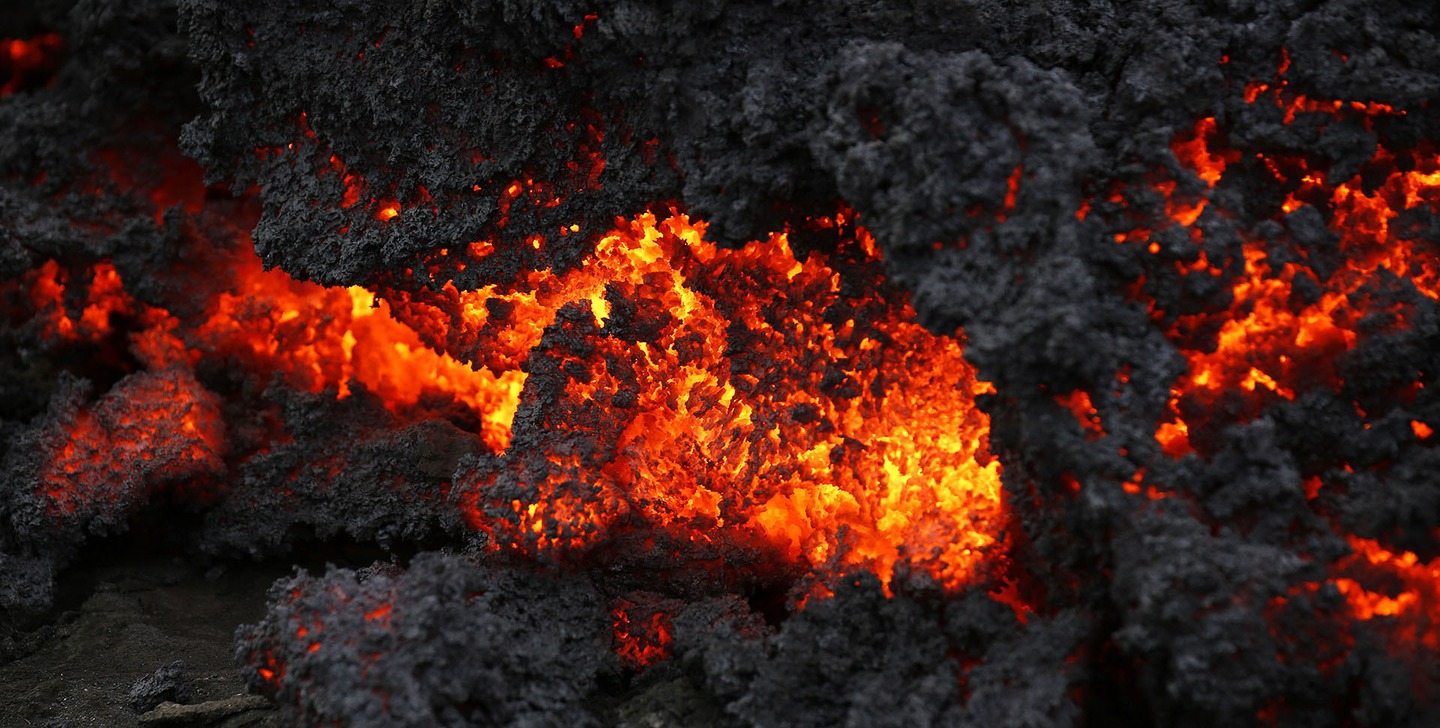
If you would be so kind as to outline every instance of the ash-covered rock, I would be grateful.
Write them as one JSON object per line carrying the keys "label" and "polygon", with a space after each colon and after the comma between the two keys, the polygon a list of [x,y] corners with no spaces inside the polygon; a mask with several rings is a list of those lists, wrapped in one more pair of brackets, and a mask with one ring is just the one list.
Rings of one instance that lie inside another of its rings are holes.
{"label": "ash-covered rock", "polygon": [[616,710],[616,725],[625,728],[705,728],[722,725],[722,717],[717,706],[711,697],[682,678],[656,684],[635,697],[628,700]]}
{"label": "ash-covered rock", "polygon": [[439,419],[404,425],[362,390],[342,401],[326,394],[312,395],[275,388],[267,396],[282,412],[291,439],[245,461],[224,500],[207,513],[199,546],[214,556],[264,558],[287,554],[299,543],[323,542],[343,538],[391,549],[404,545],[459,538],[459,517],[447,499],[450,480],[461,458],[482,448],[475,436]]}
{"label": "ash-covered rock", "polygon": [[492,566],[459,556],[429,553],[420,555],[403,571],[381,565],[358,572],[336,568],[323,576],[300,575],[280,581],[271,589],[269,611],[263,622],[239,630],[239,658],[250,686],[272,696],[299,725],[327,725],[337,722],[352,726],[599,725],[583,701],[601,677],[618,669],[610,647],[608,615],[596,590],[580,575],[554,576]]}
{"label": "ash-covered rock", "polygon": [[140,247],[155,251],[166,245],[147,209],[148,202],[113,193],[134,188],[136,178],[124,178],[113,162],[137,150],[145,172],[154,174],[171,162],[156,152],[172,147],[181,125],[199,110],[193,84],[199,73],[186,59],[186,41],[175,29],[173,0],[148,0],[126,3],[87,0],[83,2],[36,3],[33,13],[22,7],[13,8],[15,17],[32,16],[29,23],[18,23],[4,37],[22,39],[49,32],[61,35],[60,63],[49,82],[0,99],[0,171],[0,211],[0,277],[10,279],[48,259],[91,260]]}
{"label": "ash-covered rock", "polygon": [[185,661],[175,661],[136,681],[130,689],[128,704],[131,710],[137,714],[147,713],[165,702],[178,703],[189,702],[191,695],[191,687],[184,674],[187,667]]}
{"label": "ash-covered rock", "polygon": [[1000,726],[1071,725],[1079,720],[1081,708],[1074,698],[1086,673],[1075,656],[1090,627],[1076,612],[1021,624],[1012,609],[977,590],[937,602],[927,593],[885,595],[876,579],[866,575],[843,580],[831,598],[818,598],[772,631],[740,604],[723,600],[696,604],[676,618],[676,659],[690,679],[724,705],[726,724],[749,726],[796,725],[955,725]]}
{"label": "ash-covered rock", "polygon": [[[357,3],[342,9],[276,4],[243,8],[223,3],[183,2],[180,23],[203,75],[199,90],[215,106],[186,127],[185,146],[206,166],[211,179],[261,185],[266,214],[254,232],[261,258],[298,276],[330,284],[351,284],[387,276],[432,251],[437,241],[469,241],[495,235],[503,252],[467,268],[461,279],[466,288],[509,279],[522,269],[571,269],[588,251],[587,242],[615,216],[638,213],[648,202],[673,196],[674,176],[665,164],[657,164],[641,130],[613,126],[620,99],[603,92],[599,77],[642,63],[591,50],[599,34],[584,34],[586,8],[577,3],[477,7],[461,3],[432,3],[421,9]],[[512,183],[529,188],[534,180],[554,192],[534,198],[510,192]],[[375,215],[387,199],[398,202],[399,216],[382,220]],[[544,255],[523,242],[540,230],[548,238]],[[574,224],[578,234],[558,235],[556,230]]]}

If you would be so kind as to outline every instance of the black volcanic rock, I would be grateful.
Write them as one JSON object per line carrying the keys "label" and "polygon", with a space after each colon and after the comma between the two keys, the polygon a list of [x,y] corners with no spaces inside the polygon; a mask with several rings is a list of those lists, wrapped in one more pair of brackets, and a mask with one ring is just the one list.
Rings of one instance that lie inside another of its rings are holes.
{"label": "black volcanic rock", "polygon": [[155,708],[164,702],[185,703],[190,699],[190,684],[184,676],[186,665],[183,661],[176,661],[135,682],[131,687],[128,704],[132,711],[138,714],[145,713]]}
{"label": "black volcanic rock", "polygon": [[722,602],[696,606],[676,619],[676,657],[692,679],[723,702],[730,724],[748,726],[799,725],[874,725],[879,726],[946,725],[1006,726],[1073,725],[1081,715],[1073,691],[1085,673],[1072,658],[1089,629],[1083,617],[1074,612],[1021,625],[1012,609],[977,591],[968,591],[938,608],[926,595],[900,593],[887,598],[874,576],[864,575],[842,581],[832,598],[816,600],[773,632],[758,625],[742,606]]}
{"label": "black volcanic rock", "polygon": [[592,586],[583,578],[550,576],[488,566],[459,556],[431,553],[419,555],[405,571],[379,566],[359,572],[336,568],[323,576],[300,575],[277,582],[270,593],[270,610],[263,622],[239,630],[239,655],[250,683],[273,696],[293,721],[310,724],[338,721],[350,726],[598,725],[582,702],[601,676],[617,669],[609,645],[609,618]]}
{"label": "black volcanic rock", "polygon": [[247,460],[223,502],[207,512],[200,547],[214,556],[263,558],[290,553],[299,544],[347,538],[389,549],[405,544],[435,543],[447,538],[459,538],[458,516],[448,506],[444,493],[461,457],[481,448],[475,437],[438,418],[406,426],[363,391],[337,402],[332,394],[311,395],[275,388],[269,397],[284,413],[293,440]]}

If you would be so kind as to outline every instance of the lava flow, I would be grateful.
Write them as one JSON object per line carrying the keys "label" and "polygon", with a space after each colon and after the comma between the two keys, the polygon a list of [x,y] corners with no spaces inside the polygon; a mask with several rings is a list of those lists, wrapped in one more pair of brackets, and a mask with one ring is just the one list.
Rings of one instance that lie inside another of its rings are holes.
{"label": "lava flow", "polygon": [[[1310,386],[1339,386],[1333,367],[1334,356],[1354,347],[1362,319],[1387,313],[1395,326],[1403,325],[1404,311],[1373,311],[1368,305],[1365,287],[1379,282],[1382,270],[1412,286],[1415,293],[1433,299],[1440,297],[1440,265],[1419,250],[1419,241],[1403,239],[1390,229],[1390,222],[1408,208],[1440,205],[1440,157],[1417,153],[1402,168],[1382,147],[1372,162],[1390,169],[1377,188],[1368,189],[1358,177],[1336,183],[1327,182],[1324,173],[1305,170],[1299,180],[1282,179],[1280,183],[1295,190],[1283,207],[1287,214],[1300,207],[1297,199],[1312,199],[1332,209],[1331,229],[1335,232],[1345,263],[1321,282],[1304,262],[1272,262],[1264,240],[1245,244],[1243,274],[1233,283],[1233,304],[1220,323],[1213,351],[1191,350],[1190,369],[1175,389],[1172,409],[1177,418],[1162,426],[1159,436],[1169,453],[1179,454],[1190,450],[1185,435],[1190,427],[1180,415],[1186,406],[1210,406],[1225,392],[1244,392],[1252,413],[1269,397],[1294,400],[1296,391]],[[1199,317],[1179,317],[1174,331],[1203,329],[1214,324]],[[1311,301],[1296,297],[1294,284],[1298,276],[1320,291]],[[1218,276],[1219,271],[1208,269],[1201,272]]]}
{"label": "lava flow", "polygon": [[[1252,421],[1273,405],[1292,402],[1314,391],[1344,395],[1351,389],[1336,365],[1364,339],[1404,330],[1418,302],[1440,300],[1440,262],[1423,235],[1407,228],[1406,219],[1440,211],[1440,158],[1427,143],[1398,153],[1379,146],[1358,173],[1341,179],[1301,158],[1255,152],[1255,163],[1285,195],[1274,215],[1303,230],[1323,214],[1337,255],[1326,261],[1322,245],[1288,247],[1289,238],[1242,233],[1242,259],[1225,268],[1206,260],[1202,214],[1229,166],[1241,162],[1241,153],[1227,148],[1215,118],[1204,118],[1170,145],[1178,161],[1205,184],[1200,198],[1187,202],[1175,197],[1176,182],[1159,182],[1170,224],[1185,229],[1198,248],[1175,255],[1181,276],[1209,276],[1228,285],[1229,306],[1179,315],[1168,314],[1143,294],[1143,283],[1134,288],[1188,362],[1187,370],[1173,385],[1167,413],[1154,434],[1164,453],[1172,458],[1213,455],[1216,434],[1225,426]],[[1347,535],[1352,553],[1331,564],[1327,581],[1306,583],[1302,591],[1313,593],[1325,586],[1342,594],[1355,620],[1393,620],[1392,647],[1398,652],[1435,648],[1434,562],[1424,563],[1416,554],[1386,547],[1376,540]],[[1369,129],[1373,118],[1406,113],[1382,104],[1315,100],[1286,93],[1283,81],[1275,85],[1252,83],[1245,92],[1246,103],[1273,103],[1284,111],[1283,124],[1293,124],[1298,114],[1321,114],[1333,119],[1349,118]],[[1422,447],[1432,434],[1431,424],[1405,414],[1405,407],[1427,383],[1416,379],[1403,384],[1381,411],[1367,412],[1359,398],[1351,401],[1356,417],[1367,431],[1385,415],[1402,423],[1392,428],[1405,446]],[[1312,455],[1327,468],[1305,473],[1305,497],[1318,515],[1336,521],[1319,496],[1330,484],[1344,489],[1354,466]],[[1149,229],[1115,235],[1118,244],[1146,244],[1149,255],[1162,255],[1162,248]],[[1372,468],[1382,471],[1388,464],[1381,459]]]}
{"label": "lava flow", "polygon": [[658,528],[692,544],[767,544],[792,563],[869,568],[888,581],[898,561],[909,560],[951,587],[970,582],[984,552],[999,541],[1000,464],[986,457],[986,420],[972,398],[991,389],[976,380],[956,341],[925,332],[897,294],[843,295],[880,278],[869,234],[857,229],[835,255],[861,264],[844,274],[821,254],[797,262],[783,233],[737,250],[722,250],[703,240],[704,227],[674,213],[663,220],[647,214],[620,226],[600,241],[590,262],[564,277],[535,273],[533,291],[496,308],[494,293],[450,294],[471,330],[480,330],[498,308],[530,328],[506,327],[506,336],[530,353],[527,369],[547,383],[521,394],[523,416],[540,418],[550,447],[542,460],[516,449],[461,483],[469,519],[509,548],[586,550],[620,527]]}
{"label": "lava flow", "polygon": [[[228,451],[214,396],[202,384],[208,363],[237,366],[261,388],[277,381],[305,391],[376,397],[401,419],[417,420],[448,402],[461,406],[488,453],[476,468],[458,474],[455,485],[466,520],[498,549],[573,560],[620,533],[655,533],[690,546],[758,550],[780,560],[779,571],[827,577],[860,567],[888,580],[902,561],[953,588],[980,581],[993,552],[1003,546],[999,463],[986,453],[987,419],[973,399],[993,389],[976,379],[956,339],[932,335],[917,324],[902,294],[886,286],[870,235],[843,214],[806,223],[841,240],[835,253],[797,260],[783,232],[740,249],[721,249],[703,239],[704,225],[673,211],[618,222],[585,264],[565,275],[536,270],[508,292],[442,290],[430,296],[321,287],[262,269],[247,243],[208,250],[206,271],[169,271],[205,284],[197,303],[167,308],[136,301],[109,263],[67,269],[51,261],[22,281],[42,325],[60,345],[100,347],[125,338],[135,368],[117,394],[78,408],[51,445],[52,475],[43,479],[52,515],[75,521],[141,501],[153,486],[203,475],[217,488],[224,470],[255,453]],[[129,463],[134,474],[123,492],[105,478],[107,456]],[[116,414],[114,401],[137,402]]]}
{"label": "lava flow", "polygon": [[[1290,190],[1279,212],[1289,215],[1308,205],[1326,208],[1342,259],[1336,271],[1325,271],[1326,262],[1273,252],[1267,241],[1257,237],[1243,243],[1243,268],[1231,283],[1232,302],[1227,310],[1175,316],[1167,334],[1183,348],[1189,362],[1188,370],[1171,392],[1170,417],[1156,432],[1167,453],[1177,456],[1194,451],[1188,437],[1193,420],[1215,409],[1222,398],[1239,396],[1245,402],[1239,409],[1250,417],[1275,398],[1294,400],[1297,392],[1317,385],[1338,389],[1342,383],[1333,368],[1335,356],[1354,347],[1360,330],[1405,325],[1403,307],[1375,311],[1368,290],[1388,276],[1431,300],[1440,299],[1440,265],[1416,237],[1392,228],[1392,221],[1417,207],[1440,208],[1440,156],[1424,147],[1397,155],[1380,146],[1359,174],[1344,180],[1329,179],[1325,170],[1310,169],[1304,160],[1266,154],[1254,155],[1280,189]],[[1222,147],[1214,118],[1204,118],[1171,145],[1177,159],[1212,190],[1240,153]],[[1271,93],[1269,84],[1252,83],[1244,96],[1249,104],[1268,98],[1285,111],[1284,124],[1293,123],[1296,113],[1357,116],[1368,126],[1370,116],[1405,114],[1382,104],[1325,102],[1283,94],[1283,80]],[[1203,231],[1196,224],[1209,199],[1204,196],[1189,204],[1173,200],[1174,182],[1158,184],[1173,224],[1187,228],[1194,241],[1203,242]],[[1232,276],[1209,262],[1202,250],[1195,262],[1183,268],[1188,275]],[[1148,230],[1116,237],[1149,239]],[[1159,243],[1151,242],[1148,252],[1160,253]],[[1289,65],[1287,56],[1280,65],[1281,77]]]}

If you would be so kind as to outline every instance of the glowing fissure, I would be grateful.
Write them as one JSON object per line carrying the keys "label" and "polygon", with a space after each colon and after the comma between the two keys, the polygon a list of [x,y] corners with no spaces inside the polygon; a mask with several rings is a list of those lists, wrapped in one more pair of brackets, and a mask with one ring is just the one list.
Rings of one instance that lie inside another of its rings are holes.
{"label": "glowing fissure", "polygon": [[[1380,147],[1368,166],[1389,171],[1380,184],[1367,186],[1358,175],[1348,180],[1328,180],[1323,171],[1308,169],[1303,162],[1284,164],[1261,153],[1256,156],[1276,177],[1276,183],[1293,190],[1281,208],[1288,215],[1307,201],[1331,209],[1329,228],[1337,236],[1344,263],[1324,280],[1316,280],[1308,267],[1299,262],[1272,262],[1264,239],[1245,242],[1243,272],[1231,282],[1232,303],[1227,311],[1177,317],[1169,331],[1189,361],[1189,369],[1173,387],[1168,418],[1158,426],[1156,436],[1167,453],[1176,457],[1193,451],[1188,437],[1195,423],[1186,421],[1182,412],[1207,412],[1222,397],[1240,393],[1246,412],[1254,413],[1274,398],[1294,399],[1296,392],[1310,386],[1340,387],[1332,364],[1335,356],[1354,347],[1362,319],[1377,312],[1367,306],[1365,291],[1385,270],[1410,284],[1421,296],[1440,299],[1440,262],[1420,249],[1421,242],[1398,235],[1389,224],[1407,208],[1440,205],[1440,156],[1422,149],[1402,160]],[[1204,118],[1171,145],[1177,159],[1204,182],[1208,191],[1218,183],[1227,165],[1239,161],[1239,153],[1219,145],[1216,119]],[[1164,197],[1171,224],[1186,228],[1197,244],[1205,240],[1197,221],[1209,200],[1205,195],[1194,201],[1174,200],[1175,182],[1165,180],[1154,185]],[[1316,102],[1302,98],[1305,112],[1361,115],[1367,118],[1405,112],[1376,104]],[[1246,99],[1253,103],[1269,99],[1287,110],[1286,123],[1293,121],[1295,98],[1283,92],[1283,80],[1274,86],[1254,84]],[[1149,229],[1116,234],[1116,242],[1146,244],[1151,254],[1161,253]],[[1207,260],[1202,250],[1194,264],[1180,267],[1181,274],[1227,275]],[[1322,292],[1312,300],[1297,304],[1294,285],[1298,276]],[[1212,346],[1193,347],[1187,332],[1217,329]],[[1403,326],[1405,311],[1388,311]],[[1301,168],[1292,176],[1281,169]]]}
{"label": "glowing fissure", "polygon": [[[1339,392],[1343,384],[1333,365],[1336,357],[1355,347],[1363,330],[1376,331],[1376,320],[1391,328],[1407,326],[1408,305],[1377,309],[1367,289],[1388,275],[1420,296],[1440,301],[1440,261],[1421,239],[1392,229],[1392,222],[1412,208],[1440,209],[1440,157],[1427,144],[1400,157],[1380,146],[1367,166],[1371,178],[1336,180],[1298,160],[1255,155],[1289,194],[1278,212],[1288,215],[1309,204],[1329,210],[1329,229],[1336,237],[1344,262],[1321,281],[1303,263],[1272,260],[1265,240],[1249,239],[1243,245],[1243,270],[1230,279],[1233,301],[1227,310],[1176,317],[1168,332],[1188,360],[1188,371],[1173,384],[1168,414],[1154,434],[1166,455],[1177,458],[1197,453],[1190,439],[1195,428],[1224,423],[1208,421],[1227,397],[1241,401],[1240,420],[1256,416],[1267,405],[1320,386]],[[1350,536],[1351,555],[1331,565],[1329,583],[1340,592],[1357,620],[1397,619],[1395,648],[1409,651],[1417,643],[1433,650],[1438,565],[1422,563],[1414,553],[1394,553],[1373,540]],[[1289,94],[1283,78],[1273,84],[1253,83],[1245,90],[1247,103],[1273,103],[1285,110],[1284,123],[1291,123],[1299,112],[1358,116],[1369,129],[1373,118],[1406,113],[1382,104],[1315,100]],[[1204,118],[1171,145],[1177,159],[1205,183],[1207,193],[1219,183],[1227,166],[1240,160],[1240,153],[1222,148],[1215,119]],[[1174,181],[1155,184],[1165,199],[1170,223],[1187,228],[1193,240],[1203,242],[1203,231],[1195,225],[1208,201],[1205,195],[1195,202],[1173,201]],[[1148,229],[1115,235],[1117,242],[1147,244],[1151,255],[1161,251]],[[1185,273],[1221,277],[1228,273],[1211,266],[1202,255]],[[1188,331],[1217,330],[1212,346],[1193,347]],[[1417,441],[1426,441],[1433,432],[1429,424],[1415,419],[1409,425]],[[1325,483],[1314,474],[1305,480],[1306,497],[1313,502]],[[1303,276],[1315,294],[1297,297],[1295,284]],[[1158,323],[1164,315],[1141,293]],[[1126,491],[1140,493],[1139,478]],[[1283,77],[1289,58],[1285,58],[1276,78]],[[1086,413],[1071,403],[1082,422]]]}

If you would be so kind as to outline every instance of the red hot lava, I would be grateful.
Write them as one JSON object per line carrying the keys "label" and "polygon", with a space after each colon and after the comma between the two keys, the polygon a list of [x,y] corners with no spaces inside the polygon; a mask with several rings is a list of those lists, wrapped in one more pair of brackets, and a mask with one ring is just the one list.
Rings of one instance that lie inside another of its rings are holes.
{"label": "red hot lava", "polygon": [[[993,574],[1003,546],[1000,465],[987,451],[988,420],[973,398],[994,389],[977,380],[956,339],[933,335],[918,325],[903,295],[887,286],[871,236],[846,213],[806,223],[841,240],[835,252],[796,259],[784,231],[738,249],[721,249],[704,239],[704,225],[674,211],[617,221],[584,265],[561,275],[547,269],[525,273],[514,285],[461,292],[449,285],[432,295],[321,287],[262,269],[245,236],[205,244],[205,271],[169,271],[190,280],[199,301],[180,311],[143,304],[129,295],[114,267],[44,265],[20,283],[48,333],[70,344],[122,341],[139,367],[108,395],[60,424],[43,488],[53,516],[81,520],[137,504],[159,484],[206,480],[211,494],[226,466],[254,454],[228,451],[216,397],[193,374],[205,362],[228,362],[262,385],[272,382],[345,398],[362,388],[403,418],[419,419],[435,401],[450,401],[474,414],[480,440],[504,467],[520,462],[510,450],[517,412],[541,419],[556,444],[541,468],[516,471],[535,497],[495,503],[495,473],[456,476],[464,519],[502,550],[577,558],[619,532],[655,532],[680,543],[766,551],[779,561],[776,569],[811,573],[818,583],[851,569],[868,569],[887,582],[901,562],[951,588],[983,582]],[[563,435],[584,430],[607,438],[603,458],[569,449]],[[531,379],[546,358],[558,360],[564,381]],[[571,328],[584,346],[549,344],[546,331]],[[122,488],[102,474],[117,467],[132,474]],[[496,254],[484,241],[463,246],[473,256]],[[569,484],[584,481],[583,497]]]}
{"label": "red hot lava", "polygon": [[52,76],[59,64],[63,43],[59,34],[51,33],[27,39],[0,39],[0,97],[46,83]]}
{"label": "red hot lava", "polygon": [[[1253,419],[1268,405],[1320,388],[1341,392],[1344,384],[1334,365],[1337,357],[1354,348],[1361,337],[1406,327],[1410,306],[1401,303],[1378,309],[1372,288],[1387,277],[1408,289],[1412,295],[1440,301],[1440,263],[1424,241],[1397,230],[1391,223],[1415,208],[1440,211],[1440,157],[1426,144],[1398,154],[1379,146],[1361,173],[1340,180],[1298,158],[1256,153],[1255,158],[1288,193],[1278,213],[1289,215],[1308,205],[1325,209],[1341,255],[1341,265],[1322,277],[1303,255],[1278,260],[1268,242],[1257,235],[1243,242],[1243,266],[1207,260],[1202,250],[1189,262],[1175,261],[1181,275],[1203,275],[1225,280],[1232,298],[1228,309],[1170,317],[1143,293],[1143,283],[1134,290],[1185,357],[1189,367],[1172,388],[1167,414],[1154,436],[1169,457],[1206,456],[1205,439],[1223,425]],[[1396,651],[1436,650],[1433,626],[1440,618],[1435,597],[1436,564],[1423,564],[1414,553],[1389,551],[1374,540],[1349,536],[1352,554],[1331,565],[1327,583],[1340,591],[1356,620],[1395,620]],[[1174,180],[1153,185],[1165,198],[1170,225],[1185,228],[1196,245],[1205,242],[1201,215],[1229,165],[1240,162],[1241,153],[1227,148],[1215,118],[1205,118],[1171,144],[1176,159],[1206,185],[1198,200],[1176,199]],[[1299,113],[1359,119],[1368,129],[1372,118],[1406,113],[1382,104],[1317,100],[1289,93],[1284,77],[1286,58],[1275,83],[1254,82],[1246,89],[1245,100],[1253,104],[1272,103],[1285,110],[1284,123],[1291,124]],[[1138,229],[1114,236],[1119,244],[1145,245],[1149,255],[1163,254],[1151,230]],[[1087,428],[1095,426],[1087,398],[1066,403]],[[1305,487],[1312,505],[1325,485],[1320,474],[1308,474]],[[1416,443],[1426,441],[1432,433],[1430,422],[1409,421]],[[1125,490],[1141,493],[1143,468]],[[1357,401],[1356,412],[1363,420],[1370,418]],[[1426,384],[1415,380],[1409,398]],[[1111,201],[1124,202],[1118,191]]]}

